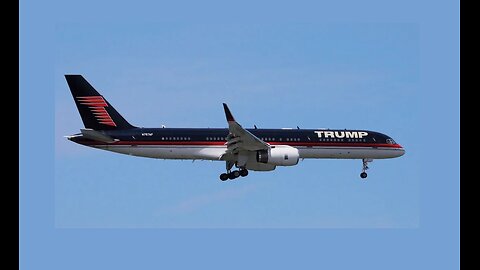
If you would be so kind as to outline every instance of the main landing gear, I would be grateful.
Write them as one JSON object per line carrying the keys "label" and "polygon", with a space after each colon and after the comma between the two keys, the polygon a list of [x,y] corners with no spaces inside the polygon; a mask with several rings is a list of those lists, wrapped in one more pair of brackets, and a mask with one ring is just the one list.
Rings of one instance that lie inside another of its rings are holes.
{"label": "main landing gear", "polygon": [[232,168],[235,164],[232,162],[227,161],[226,163],[226,167],[227,173],[224,173],[220,174],[220,179],[221,181],[225,181],[229,179],[232,180],[237,178],[241,176],[242,177],[246,177],[248,174],[248,170],[242,167],[239,168],[239,170],[235,170],[233,171],[231,170]]}
{"label": "main landing gear", "polygon": [[371,159],[362,159],[363,164],[362,173],[360,175],[361,178],[363,179],[367,178],[368,174],[367,176],[366,170],[368,170],[369,169],[368,164],[368,163],[374,161]]}
{"label": "main landing gear", "polygon": [[239,169],[241,170],[228,171],[225,173],[220,174],[220,179],[221,181],[225,181],[229,179],[232,180],[237,178],[241,176],[242,177],[244,177],[248,175],[248,170],[246,169]]}

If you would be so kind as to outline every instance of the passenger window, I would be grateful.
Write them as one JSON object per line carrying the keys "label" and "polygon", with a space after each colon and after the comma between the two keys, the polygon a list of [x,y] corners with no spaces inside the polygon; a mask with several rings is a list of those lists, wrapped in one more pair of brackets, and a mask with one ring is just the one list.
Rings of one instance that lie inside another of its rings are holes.
{"label": "passenger window", "polygon": [[288,160],[288,155],[284,155],[284,160]]}

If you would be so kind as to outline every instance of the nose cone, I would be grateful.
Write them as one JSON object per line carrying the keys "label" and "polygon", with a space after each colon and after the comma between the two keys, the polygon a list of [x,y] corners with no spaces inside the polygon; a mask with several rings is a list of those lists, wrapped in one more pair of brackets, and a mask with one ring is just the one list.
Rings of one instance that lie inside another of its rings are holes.
{"label": "nose cone", "polygon": [[396,156],[398,157],[403,156],[405,154],[405,150],[402,146],[398,144],[398,146],[397,151],[396,149],[398,155]]}

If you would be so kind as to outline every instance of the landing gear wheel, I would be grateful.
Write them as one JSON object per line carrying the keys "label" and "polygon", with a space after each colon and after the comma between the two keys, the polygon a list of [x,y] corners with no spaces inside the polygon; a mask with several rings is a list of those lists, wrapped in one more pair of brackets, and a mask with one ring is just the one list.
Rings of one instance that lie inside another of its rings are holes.
{"label": "landing gear wheel", "polygon": [[233,171],[228,174],[228,178],[232,180],[238,178],[240,176],[240,172],[238,171]]}
{"label": "landing gear wheel", "polygon": [[247,171],[249,170],[244,169],[242,170],[240,170],[240,176],[245,177],[247,176],[249,172]]}
{"label": "landing gear wheel", "polygon": [[368,164],[368,163],[373,161],[373,159],[367,159],[366,158],[362,159],[363,166],[361,175],[359,176],[363,179],[367,178],[367,175],[366,170],[367,170],[369,169]]}
{"label": "landing gear wheel", "polygon": [[224,173],[220,174],[220,179],[221,181],[225,181],[229,179],[229,175],[227,173]]}

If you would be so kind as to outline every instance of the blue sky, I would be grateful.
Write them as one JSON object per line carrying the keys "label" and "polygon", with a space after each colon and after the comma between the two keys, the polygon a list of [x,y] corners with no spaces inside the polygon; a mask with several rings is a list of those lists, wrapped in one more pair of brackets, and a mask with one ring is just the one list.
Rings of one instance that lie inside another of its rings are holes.
{"label": "blue sky", "polygon": [[[389,4],[384,1],[348,2],[326,5],[301,2],[290,5],[273,2],[251,4],[137,3],[131,6],[107,1],[101,3],[54,1],[38,4],[24,0],[21,4],[20,63],[20,146],[21,264],[24,269],[128,269],[189,268],[201,266],[212,268],[310,268],[349,269],[353,268],[388,269],[458,268],[459,131],[458,2],[436,3],[433,11],[428,2]],[[78,132],[82,125],[63,77],[67,73],[82,73],[133,125],[151,127],[226,127],[221,102],[227,102],[243,126],[370,129],[389,134],[407,149],[407,155],[398,159],[373,161],[367,182],[360,180],[361,161],[351,160],[305,160],[295,167],[280,168],[270,173],[251,173],[248,178],[221,183],[217,175],[225,169],[222,162],[163,161],[125,156],[87,148],[66,141],[62,136]]]}
{"label": "blue sky", "polygon": [[[67,141],[62,135],[76,133],[82,124],[62,74],[81,73],[131,122],[138,126],[159,127],[163,124],[169,127],[226,127],[221,102],[228,102],[240,122],[250,127],[318,127],[370,129],[386,132],[408,148],[416,149],[414,122],[420,105],[413,99],[419,90],[419,26],[414,24],[338,24],[253,24],[197,25],[173,24],[168,28],[151,23],[145,24],[93,26],[89,24],[65,24],[57,27],[55,78],[56,157],[55,161],[56,225],[60,227],[251,227],[376,228],[419,227],[417,152],[412,151],[408,159],[378,161],[372,164],[371,181],[366,188],[358,178],[361,167],[361,161],[305,161],[297,168],[279,168],[275,173],[254,173],[244,181],[222,185],[217,180],[218,174],[224,170],[224,162],[157,161],[93,151]],[[96,177],[85,177],[84,171],[92,173]]]}

